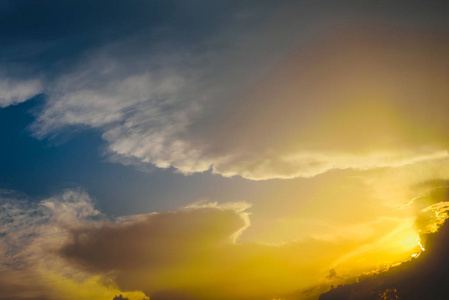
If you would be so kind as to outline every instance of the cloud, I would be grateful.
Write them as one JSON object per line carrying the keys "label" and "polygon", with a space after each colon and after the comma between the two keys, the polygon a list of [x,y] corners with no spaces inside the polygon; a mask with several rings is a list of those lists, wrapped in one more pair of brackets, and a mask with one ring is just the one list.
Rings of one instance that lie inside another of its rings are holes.
{"label": "cloud", "polygon": [[[215,203],[197,203],[175,211],[122,217],[114,220],[109,219],[95,209],[89,196],[80,190],[68,190],[61,194],[41,201],[35,201],[12,192],[2,192],[0,209],[2,229],[0,237],[0,286],[2,291],[0,299],[102,299],[109,300],[120,294],[132,300],[141,300],[147,296],[157,299],[258,299],[262,297],[280,297],[316,284],[320,280],[324,281],[328,271],[318,266],[329,266],[332,262],[363,242],[346,240],[330,241],[311,239],[279,245],[266,245],[255,243],[243,242],[238,238],[249,225],[248,205],[244,203],[231,203],[222,205]],[[330,246],[334,250],[329,253]]]}
{"label": "cloud", "polygon": [[[135,39],[113,43],[90,51],[74,69],[58,77],[46,89],[49,98],[31,129],[38,138],[54,135],[69,128],[93,128],[99,130],[107,144],[106,154],[114,161],[126,164],[153,165],[159,168],[172,168],[183,174],[209,171],[228,177],[239,176],[254,180],[277,178],[311,177],[336,169],[368,169],[400,166],[447,157],[447,144],[444,134],[449,125],[441,111],[446,111],[448,91],[444,83],[447,75],[440,62],[448,60],[444,50],[448,42],[441,36],[422,37],[417,32],[404,36],[386,31],[379,32],[365,27],[355,32],[344,31],[320,32],[318,42],[314,40],[306,48],[285,41],[290,37],[284,32],[276,47],[267,42],[276,37],[274,32],[266,33],[250,28],[233,35],[235,28],[224,28],[220,39],[223,47],[200,48],[199,52],[185,47],[182,51],[142,53],[130,57],[120,49],[137,49],[147,44]],[[274,18],[270,24],[293,35],[292,29],[286,29],[285,24]],[[232,41],[252,36],[251,43],[237,45]],[[199,45],[210,45],[205,36]],[[422,110],[423,102],[430,103]],[[436,78],[431,83],[425,78]]]}
{"label": "cloud", "polygon": [[[299,256],[312,255],[299,244],[294,244],[281,247],[236,243],[234,239],[235,233],[247,226],[246,216],[230,208],[207,207],[186,208],[178,211],[137,216],[128,220],[124,219],[118,223],[106,224],[100,227],[88,226],[71,231],[69,240],[60,250],[61,255],[74,265],[93,274],[115,274],[115,281],[122,290],[141,290],[152,299],[255,299],[274,296],[298,289],[297,280],[285,279],[284,275],[312,276],[308,267]],[[309,241],[308,245],[315,244],[320,245],[318,241]],[[324,243],[322,248],[314,250],[319,252],[325,250]]]}
{"label": "cloud", "polygon": [[[70,9],[71,5],[45,5],[44,13],[68,17],[72,26],[61,32],[42,24],[45,34],[33,42],[17,28],[9,28],[40,53],[36,56],[17,50],[9,35],[1,36],[11,52],[18,52],[33,62],[32,77],[40,70],[42,79],[17,81],[10,78],[0,79],[0,107],[22,102],[40,92],[46,93],[46,102],[31,128],[37,138],[51,137],[64,131],[91,128],[99,131],[106,142],[106,154],[111,161],[137,165],[142,169],[149,165],[188,174],[208,171],[228,177],[237,176],[253,180],[280,178],[311,177],[336,169],[353,169],[362,170],[398,166],[446,157],[448,147],[445,133],[449,127],[446,116],[448,91],[446,86],[447,36],[430,30],[419,22],[395,28],[390,15],[372,11],[372,7],[331,7],[337,17],[330,19],[326,9],[318,5],[260,3],[256,5],[212,4],[144,4],[139,1],[130,1],[128,10],[119,11],[115,6],[101,11],[101,18],[94,18],[83,9]],[[354,8],[364,16],[386,19],[383,24],[362,22],[353,14]],[[172,12],[164,22],[156,18],[148,18],[147,14],[166,9]],[[6,12],[4,20],[13,20],[25,7],[19,4]],[[90,43],[79,37],[88,35],[87,30],[98,43]],[[393,4],[390,9],[403,17],[403,9]],[[433,18],[424,24],[433,28],[440,18]],[[101,1],[87,5],[93,10],[103,5]],[[61,51],[61,44],[74,46],[72,50]],[[34,32],[34,27],[24,23],[25,32]],[[357,30],[351,30],[355,20],[361,23]],[[424,35],[417,27],[430,32]],[[211,11],[204,15],[198,11]]]}
{"label": "cloud", "polygon": [[182,138],[198,112],[200,103],[195,99],[198,95],[192,95],[191,79],[187,79],[178,71],[147,72],[127,74],[122,63],[107,59],[101,63],[90,61],[76,72],[65,76],[56,82],[54,89],[49,92],[49,98],[44,109],[39,115],[32,129],[37,137],[44,137],[71,126],[91,127],[103,131],[102,138],[108,142],[108,152],[113,160],[122,161],[131,160],[140,164],[150,163],[161,168],[173,166],[185,172],[199,172],[208,170],[210,163],[202,161],[201,153],[188,138]]}
{"label": "cloud", "polygon": [[[236,234],[241,235],[249,225],[249,217],[245,210],[248,206],[243,203],[221,205],[214,203],[197,203],[177,211],[135,216],[99,226],[84,226],[71,231],[69,240],[60,250],[60,254],[75,266],[93,274],[114,274],[115,281],[122,290],[141,290],[152,299],[230,299],[291,298],[297,295],[321,293],[329,284],[344,281],[349,275],[368,270],[389,258],[408,259],[418,244],[402,246],[404,237],[414,234],[412,217],[406,224],[402,218],[381,220],[365,225],[364,236],[355,239],[339,228],[335,228],[344,238],[320,239],[311,238],[277,245],[267,245],[235,239]],[[331,265],[333,272],[328,271]]]}
{"label": "cloud", "polygon": [[[233,211],[210,208],[183,210],[175,212],[150,214],[146,216],[141,216],[138,221],[107,225],[100,228],[83,228],[71,231],[71,241],[60,250],[65,257],[76,259],[84,264],[88,268],[94,271],[110,271],[118,269],[138,269],[142,266],[156,268],[161,264],[174,263],[176,259],[181,259],[180,263],[184,263],[188,260],[192,259],[192,255],[205,255],[220,243],[231,243],[231,235],[245,225],[245,221]],[[176,249],[182,249],[184,258],[178,256]],[[122,280],[132,281],[127,273]]]}
{"label": "cloud", "polygon": [[25,101],[42,92],[42,84],[40,80],[36,79],[24,80],[10,79],[4,76],[0,76],[0,109],[8,106],[17,104]]}
{"label": "cloud", "polygon": [[[81,9],[69,14],[71,6],[45,4],[46,13],[70,17],[74,26],[67,29],[66,35],[43,26],[50,33],[33,44],[26,35],[21,37],[34,48],[43,48],[37,57],[16,49],[9,36],[1,36],[7,43],[10,52],[19,52],[34,63],[28,76],[41,79],[17,80],[3,76],[0,80],[0,107],[22,102],[41,92],[46,93],[46,102],[31,128],[37,138],[51,137],[64,131],[90,128],[99,131],[106,142],[105,153],[111,161],[137,165],[143,170],[149,165],[189,174],[208,171],[228,177],[237,176],[253,180],[280,178],[311,177],[337,169],[352,169],[361,170],[399,166],[446,157],[448,146],[445,133],[449,127],[446,116],[441,112],[447,111],[447,36],[423,27],[429,35],[411,26],[395,27],[388,22],[379,23],[361,22],[357,30],[348,29],[354,24],[353,10],[343,5],[334,12],[339,18],[330,18],[320,5],[262,3],[258,6],[212,4],[201,10],[209,10],[221,18],[212,18],[210,14],[199,14],[197,5],[170,4],[162,5],[131,2],[128,11],[119,11],[114,7],[102,12],[102,18],[97,20]],[[174,12],[165,22],[149,21],[145,12],[169,8]],[[99,43],[88,43],[77,36],[86,34],[87,27]],[[24,7],[20,5],[9,10],[4,19],[12,20]],[[114,22],[128,19],[132,34]],[[67,42],[77,51],[58,52],[59,47]],[[379,17],[378,13],[358,7],[362,15]],[[206,31],[195,25],[197,19],[210,25]],[[28,69],[11,58],[12,69]],[[108,24],[116,29],[113,35],[107,33]],[[433,19],[425,26],[435,26],[439,19]],[[55,51],[59,53],[54,60],[35,58],[52,57]],[[92,8],[103,2],[94,2]]]}
{"label": "cloud", "polygon": [[[221,253],[217,248],[227,248],[235,243],[236,234],[249,225],[248,215],[243,211],[248,205],[241,203],[229,204],[222,207],[215,203],[207,204],[195,204],[179,211],[123,217],[113,221],[109,220],[93,207],[93,203],[87,194],[79,190],[68,190],[61,194],[41,201],[36,201],[11,191],[2,191],[0,197],[0,217],[1,222],[0,243],[0,299],[111,299],[120,294],[126,299],[138,300],[147,299],[140,290],[146,289],[155,294],[156,299],[162,299],[168,295],[190,293],[185,284],[173,281],[176,276],[170,275],[171,269],[186,273],[180,276],[195,281],[184,268],[193,267],[195,263],[202,263],[204,268],[216,268],[221,258],[213,256]],[[154,282],[147,282],[148,275],[159,279]],[[170,282],[175,285],[166,286]]]}
{"label": "cloud", "polygon": [[326,153],[301,152],[282,157],[264,157],[259,160],[253,161],[243,161],[238,164],[223,163],[223,165],[214,166],[213,172],[229,177],[239,175],[245,178],[256,180],[263,180],[275,178],[313,177],[331,170],[341,170],[346,169],[365,170],[389,167],[399,167],[425,161],[448,158],[448,152],[444,150],[427,153],[423,153],[407,151],[392,153],[378,153],[360,154],[338,153],[330,151]]}
{"label": "cloud", "polygon": [[[1,224],[0,243],[0,299],[80,299],[102,299],[109,300],[120,291],[103,279],[82,272],[73,268],[56,257],[55,253],[67,238],[69,228],[75,228],[87,223],[94,223],[101,219],[100,213],[93,208],[91,199],[84,193],[79,191],[67,191],[60,195],[38,202],[10,191],[1,191],[0,198],[0,220]],[[141,293],[129,292],[130,299],[141,299],[145,296]]]}
{"label": "cloud", "polygon": [[[139,300],[149,297],[155,299],[227,299],[294,298],[299,295],[316,295],[323,292],[329,285],[341,282],[354,275],[374,268],[377,264],[391,257],[396,260],[409,259],[417,245],[413,219],[387,217],[350,228],[360,230],[363,234],[355,237],[341,226],[334,228],[332,238],[309,238],[276,245],[269,245],[246,240],[242,238],[250,225],[249,205],[243,202],[219,204],[214,202],[193,204],[175,211],[152,213],[110,219],[95,209],[92,201],[87,194],[80,190],[68,190],[63,193],[37,202],[13,192],[2,192],[0,210],[1,221],[0,244],[1,273],[0,277],[1,299],[79,299],[101,299],[110,300],[119,295],[132,300]],[[422,214],[434,214],[418,224],[424,229],[439,221],[445,207],[444,203],[432,206]]]}

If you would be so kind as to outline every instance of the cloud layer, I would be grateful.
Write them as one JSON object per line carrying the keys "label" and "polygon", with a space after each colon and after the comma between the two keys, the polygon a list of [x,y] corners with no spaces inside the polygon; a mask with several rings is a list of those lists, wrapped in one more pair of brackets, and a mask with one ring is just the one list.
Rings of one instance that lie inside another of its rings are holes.
{"label": "cloud layer", "polygon": [[[445,34],[430,30],[418,22],[416,26],[430,32],[424,33],[406,22],[396,26],[386,13],[384,23],[362,21],[351,11],[358,8],[360,15],[377,17],[381,13],[360,7],[352,8],[343,5],[334,12],[335,18],[328,18],[325,10],[318,5],[284,4],[261,4],[256,8],[231,4],[206,6],[211,12],[226,11],[221,17],[213,20],[208,16],[198,14],[197,6],[168,4],[175,17],[164,23],[145,23],[141,18],[131,23],[134,34],[118,31],[116,39],[104,32],[104,23],[110,19],[100,20],[92,34],[103,33],[98,43],[87,46],[76,55],[43,67],[43,81],[24,81],[0,80],[0,107],[24,101],[42,90],[48,97],[32,128],[35,137],[43,138],[56,135],[68,129],[93,128],[99,131],[107,144],[107,153],[111,160],[173,169],[184,174],[209,171],[228,177],[237,176],[255,180],[278,178],[311,177],[335,169],[365,169],[400,166],[445,156],[447,149],[445,134],[449,126],[443,111],[447,111],[447,51],[449,43]],[[192,21],[193,17],[210,24],[209,30],[199,30]],[[85,29],[75,27],[67,39],[77,41],[76,29],[85,33]],[[130,10],[140,11],[138,3],[130,2]],[[53,8],[66,11],[64,5]],[[67,68],[55,67],[66,62]],[[358,22],[357,30],[349,25]],[[59,33],[54,32],[57,46]],[[432,27],[437,18],[426,25]],[[150,9],[143,4],[141,10]]]}
{"label": "cloud layer", "polygon": [[[421,161],[447,157],[447,143],[442,134],[449,126],[441,112],[447,109],[446,99],[449,94],[445,84],[445,50],[449,41],[439,36],[428,38],[413,36],[400,39],[396,34],[362,31],[325,36],[321,42],[313,44],[310,49],[298,50],[258,76],[256,62],[226,69],[232,59],[237,64],[256,50],[252,44],[245,49],[228,48],[223,57],[208,59],[206,53],[158,55],[144,62],[145,56],[135,58],[104,56],[105,51],[113,52],[124,45],[99,49],[92,54],[95,59],[89,59],[72,72],[61,77],[47,90],[48,99],[33,128],[35,135],[41,137],[56,134],[64,128],[87,127],[99,129],[108,145],[107,149],[112,160],[142,164],[151,164],[162,169],[172,167],[183,174],[208,171],[228,177],[236,175],[255,180],[277,178],[311,177],[335,169],[365,169],[401,166]],[[429,103],[425,111],[420,105],[425,102]],[[274,62],[264,62],[265,68]],[[435,78],[430,83],[426,78]],[[409,55],[400,55],[407,51]]]}
{"label": "cloud layer", "polygon": [[[0,243],[1,273],[0,277],[1,299],[102,299],[109,300],[120,294],[129,299],[140,300],[149,297],[153,299],[248,299],[275,298],[300,299],[322,293],[330,283],[340,282],[349,276],[371,269],[388,257],[398,259],[409,257],[418,245],[413,242],[413,218],[411,224],[404,223],[404,219],[392,217],[361,225],[365,234],[357,239],[343,231],[329,239],[309,238],[279,245],[266,245],[258,243],[241,241],[239,237],[250,225],[248,205],[244,203],[232,203],[221,205],[214,203],[196,204],[174,211],[131,216],[110,220],[94,208],[91,199],[83,191],[69,190],[60,195],[38,202],[10,192],[3,192],[1,198],[1,211],[2,229]],[[420,224],[422,228],[440,222],[434,217],[432,205],[427,216],[423,216]],[[411,232],[412,245],[406,244],[402,250],[403,237],[409,238]],[[333,269],[334,276],[329,277],[329,271]],[[436,203],[442,199],[434,199]]]}

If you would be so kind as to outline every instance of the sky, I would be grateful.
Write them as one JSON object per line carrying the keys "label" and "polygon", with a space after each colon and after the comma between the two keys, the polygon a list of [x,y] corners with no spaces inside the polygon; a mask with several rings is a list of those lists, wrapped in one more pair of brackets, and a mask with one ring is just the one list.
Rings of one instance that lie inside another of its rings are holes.
{"label": "sky", "polygon": [[[449,4],[442,1],[266,1],[40,0],[0,0],[0,299],[81,299],[112,300],[120,295],[130,300],[315,299],[333,287],[401,266],[406,274],[429,251],[425,236],[436,236],[448,215],[449,131]],[[378,299],[384,299],[393,292],[384,283]]]}

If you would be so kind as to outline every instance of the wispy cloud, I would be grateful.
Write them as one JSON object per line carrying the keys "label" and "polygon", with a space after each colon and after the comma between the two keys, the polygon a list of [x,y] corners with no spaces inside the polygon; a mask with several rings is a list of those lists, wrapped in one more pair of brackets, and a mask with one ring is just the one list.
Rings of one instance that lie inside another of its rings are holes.
{"label": "wispy cloud", "polygon": [[[0,220],[1,224],[0,243],[0,286],[1,292],[0,299],[75,299],[79,298],[90,299],[102,299],[109,300],[121,291],[112,286],[107,284],[100,278],[73,268],[55,255],[56,251],[64,244],[68,236],[68,230],[87,224],[95,224],[101,217],[98,211],[93,208],[91,199],[84,193],[79,191],[67,191],[60,195],[38,202],[32,200],[11,191],[2,191],[0,197]],[[132,299],[140,300],[145,296],[141,293],[131,293],[126,294]]]}
{"label": "wispy cloud", "polygon": [[42,92],[43,90],[42,84],[40,80],[36,79],[25,80],[15,79],[11,79],[4,76],[0,76],[0,108],[6,107],[12,105],[14,105],[25,101]]}

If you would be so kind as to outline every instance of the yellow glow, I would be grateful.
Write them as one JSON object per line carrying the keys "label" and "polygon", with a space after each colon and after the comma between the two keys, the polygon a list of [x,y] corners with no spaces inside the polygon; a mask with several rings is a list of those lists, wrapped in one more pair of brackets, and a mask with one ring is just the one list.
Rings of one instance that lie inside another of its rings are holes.
{"label": "yellow glow", "polygon": [[[87,277],[83,280],[78,280],[64,276],[53,271],[48,271],[42,270],[40,272],[43,278],[50,284],[49,288],[54,294],[55,299],[60,298],[77,300],[80,299],[111,300],[116,296],[122,295],[122,296],[131,300],[150,300],[142,292],[138,291],[123,292],[111,283],[107,286],[104,282],[104,278],[97,276]],[[59,296],[64,294],[64,297]]]}
{"label": "yellow glow", "polygon": [[423,251],[425,251],[425,249],[422,244],[421,241],[419,234],[419,232],[416,239],[416,241],[420,249],[420,251],[418,253],[412,254],[412,258],[418,258]]}

